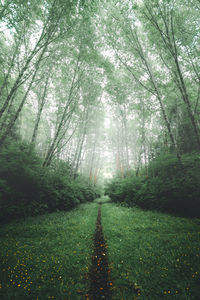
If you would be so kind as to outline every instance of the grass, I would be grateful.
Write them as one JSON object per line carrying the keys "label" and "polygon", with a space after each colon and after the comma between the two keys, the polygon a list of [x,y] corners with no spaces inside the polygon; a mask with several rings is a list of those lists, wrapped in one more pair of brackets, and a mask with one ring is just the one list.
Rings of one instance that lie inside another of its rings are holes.
{"label": "grass", "polygon": [[37,300],[50,299],[75,300],[84,299],[89,289],[90,283],[88,272],[91,266],[93,249],[93,236],[95,229],[98,203],[102,203],[102,221],[105,238],[108,245],[108,257],[111,268],[111,279],[113,286],[113,299],[125,300],[142,299],[147,300],[166,299],[195,300],[200,299],[200,221],[196,219],[187,219],[139,209],[122,207],[108,202],[108,198],[104,197],[95,201],[97,203],[84,204],[70,212],[60,212],[13,222],[9,224],[1,226],[0,235],[0,254],[1,262],[0,285],[0,300],[32,299]]}
{"label": "grass", "polygon": [[145,211],[135,208],[127,208],[109,203],[102,205],[102,221],[104,233],[108,246],[108,256],[111,269],[111,279],[113,282],[113,298],[122,300],[142,299],[146,300],[165,299],[178,299],[183,300],[200,299],[200,221],[197,219],[187,219],[149,211]]}
{"label": "grass", "polygon": [[90,283],[88,277],[88,271],[91,265],[91,260],[93,245],[93,237],[97,213],[97,204],[93,203],[91,204],[83,204],[79,208],[69,212],[59,212],[27,219],[26,221],[16,221],[6,225],[1,226],[0,235],[0,252],[1,262],[0,285],[0,300],[36,299],[40,300],[51,299],[85,299],[84,295],[88,292]]}

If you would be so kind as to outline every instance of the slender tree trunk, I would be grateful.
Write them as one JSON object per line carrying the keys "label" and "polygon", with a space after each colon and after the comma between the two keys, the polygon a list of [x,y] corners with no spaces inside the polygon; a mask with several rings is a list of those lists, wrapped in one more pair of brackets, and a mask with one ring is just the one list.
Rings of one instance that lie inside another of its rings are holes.
{"label": "slender tree trunk", "polygon": [[181,85],[180,86],[180,91],[182,95],[182,98],[184,102],[185,103],[187,108],[187,112],[192,124],[193,129],[195,134],[196,140],[199,149],[200,151],[200,135],[196,120],[194,114],[193,114],[191,105],[187,91],[186,87],[179,64],[178,59],[179,58],[175,58],[175,60],[177,68],[177,73],[178,73]]}
{"label": "slender tree trunk", "polygon": [[80,145],[78,154],[75,167],[74,172],[74,178],[76,178],[78,170],[80,163],[81,156],[83,148],[83,146],[85,139],[87,128],[87,119],[84,126],[84,130],[82,136]]}
{"label": "slender tree trunk", "polygon": [[[0,110],[0,120],[8,106],[14,94],[18,89],[31,75],[29,71],[29,75],[24,77],[25,73],[29,69],[30,65],[34,58],[38,53],[41,49],[41,54],[39,54],[39,58],[36,62],[36,69],[39,64],[49,44],[52,40],[56,32],[56,28],[58,24],[59,20],[59,15],[56,22],[51,26],[49,26],[49,29],[46,33],[48,23],[51,21],[51,17],[54,10],[54,6],[56,2],[56,0],[52,3],[51,12],[51,14],[49,15],[47,20],[43,27],[43,29],[37,42],[34,48],[29,55],[26,61],[24,66],[19,73],[7,96],[1,109]],[[46,39],[43,43],[41,42],[45,39]]]}
{"label": "slender tree trunk", "polygon": [[18,118],[21,111],[24,105],[30,91],[34,82],[36,75],[38,71],[39,67],[40,64],[44,54],[46,50],[46,48],[48,44],[46,44],[46,45],[43,49],[36,64],[34,73],[28,87],[24,96],[15,114],[9,123],[5,131],[1,137],[0,140],[0,145],[2,145],[5,140],[7,136],[11,131],[15,123]]}
{"label": "slender tree trunk", "polygon": [[96,135],[95,138],[93,145],[91,158],[90,163],[89,177],[92,179],[94,166],[95,155],[96,143],[97,139],[96,141]]}
{"label": "slender tree trunk", "polygon": [[51,161],[53,156],[53,152],[55,151],[55,147],[61,131],[63,127],[66,123],[68,119],[66,121],[67,114],[69,117],[68,110],[70,105],[73,100],[73,99],[72,95],[74,90],[74,85],[75,87],[76,83],[75,81],[79,66],[79,62],[80,56],[79,56],[76,63],[74,72],[73,76],[69,93],[64,110],[60,121],[58,127],[56,131],[52,142],[48,150],[45,158],[43,164],[43,166],[47,166],[49,165]]}
{"label": "slender tree trunk", "polygon": [[0,88],[0,98],[2,94],[5,87],[7,86],[9,77],[11,73],[12,69],[14,66],[16,57],[18,53],[18,49],[21,41],[21,38],[16,45],[15,50],[14,48],[14,53],[13,53],[9,68],[8,69],[7,74],[6,74],[4,79]]}
{"label": "slender tree trunk", "polygon": [[0,139],[0,147],[3,144],[6,138],[11,132],[13,127],[14,127],[15,123],[16,122],[23,107],[28,95],[30,91],[36,75],[37,71],[36,69],[30,83],[29,84],[28,88],[15,114],[12,118],[7,127],[5,131],[2,135]]}
{"label": "slender tree trunk", "polygon": [[166,13],[164,16],[162,13],[162,9],[160,6],[159,2],[157,2],[158,7],[160,12],[161,13],[165,28],[165,32],[164,33],[154,14],[153,13],[152,9],[146,3],[145,6],[149,14],[145,13],[144,14],[144,15],[147,19],[154,27],[158,32],[159,33],[164,45],[170,56],[172,61],[175,68],[177,86],[181,94],[183,102],[185,103],[187,110],[188,115],[191,121],[191,122],[194,132],[196,139],[197,144],[200,151],[200,131],[199,131],[195,117],[192,111],[191,104],[188,93],[184,78],[183,73],[180,66],[176,42],[174,30],[173,17],[173,8],[170,8],[170,11],[168,12],[169,16],[168,21],[166,18]]}
{"label": "slender tree trunk", "polygon": [[84,143],[87,130],[88,117],[89,111],[89,106],[88,103],[85,109],[85,115],[84,119],[83,123],[84,122],[82,134],[80,140],[79,147],[78,145],[77,152],[76,161],[73,162],[75,162],[74,173],[74,179],[77,175],[77,173],[80,163],[81,155],[82,157],[83,145]]}
{"label": "slender tree trunk", "polygon": [[134,31],[130,25],[130,30],[132,34],[132,37],[137,48],[137,52],[139,55],[146,69],[152,88],[150,89],[143,84],[132,71],[128,66],[121,58],[117,53],[117,55],[119,59],[127,69],[133,76],[136,81],[141,84],[141,86],[155,96],[156,96],[159,103],[162,115],[169,134],[170,139],[173,146],[176,152],[178,160],[180,161],[181,159],[180,153],[175,140],[172,132],[170,123],[168,120],[167,116],[160,93],[158,88],[152,71],[149,63],[145,55],[141,44],[139,40],[138,34],[137,33],[135,28]]}
{"label": "slender tree trunk", "polygon": [[42,102],[40,103],[38,112],[34,128],[31,140],[31,148],[34,148],[35,144],[36,136],[37,138],[38,129],[42,113],[46,100],[46,98],[48,86],[49,79],[50,73],[49,74],[47,77],[45,84],[43,93],[40,101]]}
{"label": "slender tree trunk", "polygon": [[129,153],[128,144],[127,129],[127,120],[126,113],[126,109],[124,106],[124,111],[123,115],[124,113],[123,119],[124,135],[125,146],[126,160],[126,168],[129,169]]}
{"label": "slender tree trunk", "polygon": [[122,179],[124,176],[124,170],[123,159],[122,142],[122,138],[120,130],[120,126],[119,125],[118,120],[116,120],[117,122],[117,156],[116,160],[117,168],[117,172],[118,170]]}
{"label": "slender tree trunk", "polygon": [[29,66],[29,65],[33,58],[39,50],[37,52],[36,50],[36,46],[30,55],[28,59],[27,60],[25,65],[21,71],[18,75],[18,76],[9,93],[0,111],[0,119],[2,116],[9,104],[11,99],[12,99],[13,95],[19,87],[21,85],[21,81],[25,72],[26,72]]}

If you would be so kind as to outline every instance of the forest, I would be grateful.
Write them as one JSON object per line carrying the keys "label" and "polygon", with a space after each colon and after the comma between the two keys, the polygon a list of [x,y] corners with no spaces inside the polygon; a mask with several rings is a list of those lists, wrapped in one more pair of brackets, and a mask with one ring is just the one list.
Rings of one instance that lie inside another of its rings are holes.
{"label": "forest", "polygon": [[130,300],[159,300],[171,298],[183,300],[200,300],[200,93],[200,0],[58,0],[0,0],[0,263],[0,300],[30,299],[93,300],[103,299]]}

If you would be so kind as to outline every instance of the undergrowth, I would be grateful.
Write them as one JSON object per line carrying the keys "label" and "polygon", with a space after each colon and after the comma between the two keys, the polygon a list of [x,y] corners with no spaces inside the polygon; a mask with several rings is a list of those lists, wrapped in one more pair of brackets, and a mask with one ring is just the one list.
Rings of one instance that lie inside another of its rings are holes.
{"label": "undergrowth", "polygon": [[42,166],[42,160],[30,147],[30,145],[20,141],[11,140],[0,149],[0,221],[7,222],[16,218],[24,218],[35,215],[58,211],[68,211],[82,203],[92,201],[99,196],[99,187],[87,178],[78,174],[74,174],[72,169],[69,164],[60,159],[54,160],[50,166],[46,167]]}
{"label": "undergrowth", "polygon": [[178,215],[200,217],[200,157],[198,153],[188,154],[184,154],[180,163],[175,154],[163,154],[152,160],[149,164],[147,168],[143,168],[137,176],[135,170],[129,170],[123,175],[125,177],[117,176],[107,184],[105,191],[108,196],[110,197],[113,202],[120,203],[124,202],[129,206],[137,206],[145,209],[156,210],[172,213]]}

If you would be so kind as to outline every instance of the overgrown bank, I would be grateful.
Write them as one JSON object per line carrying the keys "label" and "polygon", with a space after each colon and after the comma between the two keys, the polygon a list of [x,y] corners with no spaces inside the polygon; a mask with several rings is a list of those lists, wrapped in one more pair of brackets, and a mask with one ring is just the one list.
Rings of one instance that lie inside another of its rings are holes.
{"label": "overgrown bank", "polygon": [[93,201],[99,194],[99,188],[87,178],[74,173],[69,164],[59,159],[55,160],[54,161],[51,166],[42,166],[42,159],[31,149],[29,144],[24,143],[12,140],[4,145],[0,151],[0,220],[5,221],[18,217],[23,217],[61,210],[67,211],[77,206],[78,204],[89,201]]}
{"label": "overgrown bank", "polygon": [[151,161],[147,168],[144,168],[138,175],[137,177],[135,171],[128,171],[124,176],[125,177],[117,176],[106,186],[106,194],[115,202],[125,203],[129,206],[137,206],[142,208],[163,211],[173,213],[199,217],[200,215],[200,154],[187,154],[183,155],[181,165],[175,154],[163,154]]}

